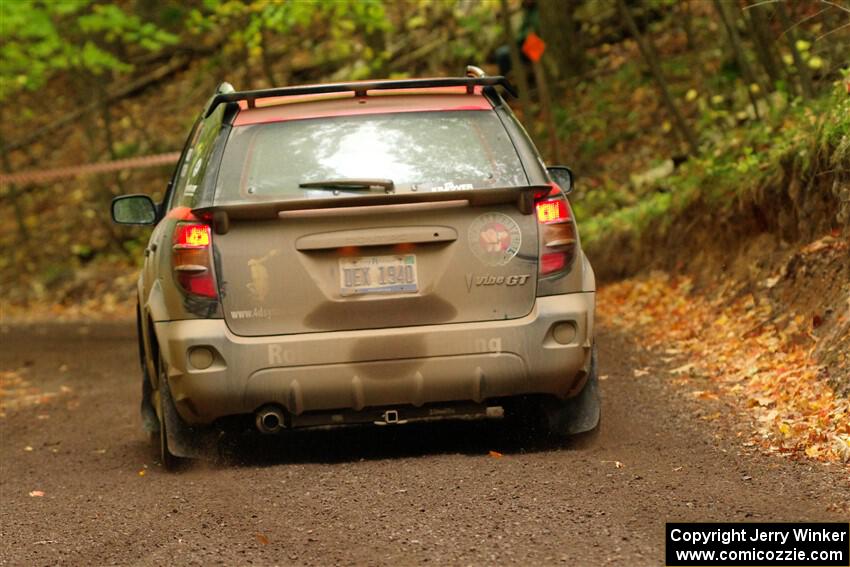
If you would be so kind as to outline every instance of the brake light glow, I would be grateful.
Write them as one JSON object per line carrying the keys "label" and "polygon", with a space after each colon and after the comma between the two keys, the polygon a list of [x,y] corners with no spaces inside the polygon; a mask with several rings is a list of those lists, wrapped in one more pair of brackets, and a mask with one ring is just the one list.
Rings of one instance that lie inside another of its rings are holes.
{"label": "brake light glow", "polygon": [[576,230],[569,205],[565,197],[558,187],[553,184],[552,191],[535,204],[536,214],[539,226],[539,272],[542,277],[557,276],[568,272],[571,267],[576,251],[577,237]]}
{"label": "brake light glow", "polygon": [[569,216],[566,202],[562,199],[549,200],[541,201],[536,204],[536,208],[538,223],[547,224],[562,222],[569,220]]}
{"label": "brake light glow", "polygon": [[175,244],[187,247],[205,247],[210,245],[210,226],[201,224],[181,224],[176,225],[175,234]]}
{"label": "brake light glow", "polygon": [[212,298],[217,298],[217,293],[212,262],[211,229],[209,225],[193,222],[179,222],[175,227],[173,238],[172,261],[175,279],[180,286],[189,294]]}

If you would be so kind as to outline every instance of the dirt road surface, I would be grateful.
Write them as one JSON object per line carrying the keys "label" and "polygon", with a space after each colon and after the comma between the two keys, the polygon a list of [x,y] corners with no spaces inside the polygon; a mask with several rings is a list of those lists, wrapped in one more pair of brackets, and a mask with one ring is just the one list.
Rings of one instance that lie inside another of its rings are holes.
{"label": "dirt road surface", "polygon": [[[198,464],[172,475],[158,467],[137,413],[139,379],[132,324],[97,324],[82,326],[58,324],[0,328],[0,370],[21,370],[34,388],[59,394],[42,405],[7,409],[0,419],[0,564],[5,565],[331,565],[493,564],[662,565],[664,521],[757,521],[848,520],[850,485],[846,468],[796,462],[747,450],[737,433],[746,430],[746,422],[718,402],[695,401],[684,388],[669,385],[663,367],[627,337],[603,330],[598,342],[603,398],[603,428],[592,446],[536,444],[508,434],[500,422],[433,424],[302,434],[284,443],[264,443],[244,452],[241,465]],[[633,369],[649,367],[649,375],[635,377]]]}

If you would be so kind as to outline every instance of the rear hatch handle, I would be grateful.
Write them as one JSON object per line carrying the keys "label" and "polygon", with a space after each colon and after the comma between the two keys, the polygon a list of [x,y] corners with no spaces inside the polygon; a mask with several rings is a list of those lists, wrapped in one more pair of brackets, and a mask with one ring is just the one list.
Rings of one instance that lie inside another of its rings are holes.
{"label": "rear hatch handle", "polygon": [[306,235],[298,238],[295,243],[296,250],[307,251],[334,249],[350,246],[364,247],[403,244],[418,244],[437,243],[446,244],[457,240],[458,234],[454,228],[446,226],[400,226],[396,227],[381,227],[325,232]]}

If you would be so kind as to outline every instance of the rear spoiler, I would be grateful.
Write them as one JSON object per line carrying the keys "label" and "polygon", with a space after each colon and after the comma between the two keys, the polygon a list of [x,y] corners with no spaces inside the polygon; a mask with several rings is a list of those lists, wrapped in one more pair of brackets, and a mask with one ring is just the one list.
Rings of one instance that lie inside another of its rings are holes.
{"label": "rear spoiler", "polygon": [[366,214],[400,212],[502,204],[514,202],[522,214],[531,214],[535,200],[547,195],[551,190],[550,185],[531,185],[526,186],[433,192],[429,191],[403,193],[369,194],[340,197],[297,199],[199,206],[191,211],[199,218],[212,222],[216,234],[227,234],[232,220],[267,220],[285,218],[301,218],[325,216],[349,216]]}

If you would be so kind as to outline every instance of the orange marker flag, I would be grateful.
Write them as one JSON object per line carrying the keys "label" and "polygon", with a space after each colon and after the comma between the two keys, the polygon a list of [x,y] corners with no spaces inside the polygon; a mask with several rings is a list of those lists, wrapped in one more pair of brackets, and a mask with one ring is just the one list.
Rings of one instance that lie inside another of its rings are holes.
{"label": "orange marker flag", "polygon": [[528,34],[522,46],[522,52],[533,62],[538,62],[544,53],[546,46],[545,42],[536,33],[532,32]]}

